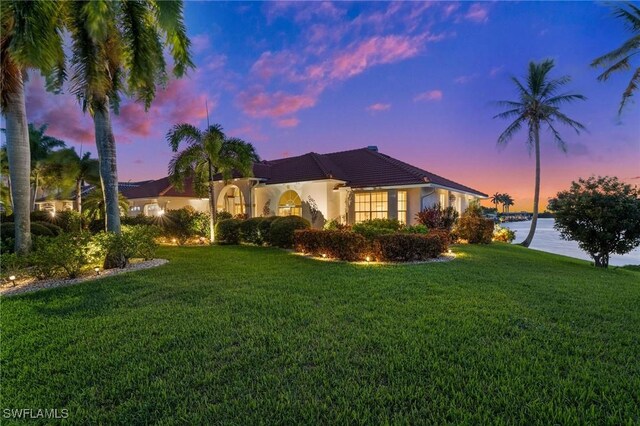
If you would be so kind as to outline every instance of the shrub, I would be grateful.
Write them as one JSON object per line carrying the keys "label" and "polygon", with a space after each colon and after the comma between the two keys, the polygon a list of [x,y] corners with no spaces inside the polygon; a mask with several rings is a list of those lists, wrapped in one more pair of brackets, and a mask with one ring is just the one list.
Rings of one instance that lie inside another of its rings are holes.
{"label": "shrub", "polygon": [[452,207],[443,208],[439,203],[434,205],[430,208],[424,208],[423,210],[416,214],[416,218],[419,224],[423,225],[430,229],[444,229],[448,231],[451,231],[459,216],[458,212]]}
{"label": "shrub", "polygon": [[456,233],[459,238],[467,241],[472,244],[489,244],[492,240],[494,227],[494,223],[492,220],[484,218],[480,207],[477,203],[472,203],[459,219],[456,230]]}
{"label": "shrub", "polygon": [[323,229],[328,230],[349,230],[352,228],[348,225],[342,223],[336,219],[333,219],[325,223]]}
{"label": "shrub", "polygon": [[352,226],[352,230],[370,240],[382,235],[394,233],[400,229],[402,225],[400,223],[397,219],[374,219],[361,222]]}
{"label": "shrub", "polygon": [[56,236],[61,234],[62,232],[63,234],[63,229],[59,226],[53,223],[49,222],[32,222],[31,225],[32,229],[32,233],[34,233],[33,229],[33,225],[36,224],[42,226],[50,231],[52,236]]}
{"label": "shrub", "polygon": [[504,242],[508,243],[512,243],[516,236],[515,231],[505,227],[501,227],[500,225],[496,224],[494,227],[492,241]]}
{"label": "shrub", "polygon": [[40,279],[46,279],[55,276],[59,269],[59,262],[57,258],[58,254],[58,248],[52,237],[41,236],[33,239],[33,245],[31,253],[29,253],[27,260],[32,267],[32,271],[35,276]]}
{"label": "shrub", "polygon": [[14,253],[6,252],[3,251],[0,255],[1,276],[5,279],[12,275],[19,276],[21,271],[27,266],[25,256],[20,256]]}
{"label": "shrub", "polygon": [[273,222],[280,218],[277,216],[270,216],[266,217],[263,217],[261,222],[259,223],[258,228],[261,237],[264,243],[271,245],[272,244],[271,239],[271,226]]}
{"label": "shrub", "polygon": [[44,236],[49,237],[54,236],[54,232],[51,229],[39,222],[32,222],[31,225],[31,234],[37,236]]}
{"label": "shrub", "polygon": [[82,217],[77,211],[69,210],[64,210],[66,211],[57,212],[55,217],[51,218],[50,222],[54,223],[58,226],[65,232],[77,233],[81,231],[83,226],[83,222]]}
{"label": "shrub", "polygon": [[273,221],[270,227],[270,244],[282,248],[292,248],[294,240],[294,231],[300,229],[306,229],[310,228],[310,222],[302,217],[293,215],[291,216],[287,216],[279,217]]}
{"label": "shrub", "polygon": [[416,225],[412,225],[404,226],[400,231],[405,233],[414,234],[425,234],[429,233],[429,228],[426,226],[422,224],[418,224]]}
{"label": "shrub", "polygon": [[134,246],[134,252],[133,257],[142,258],[146,260],[154,258],[157,251],[158,245],[156,241],[157,237],[161,234],[160,228],[153,225],[135,225],[126,227],[123,231],[130,234],[130,238]]}
{"label": "shrub", "polygon": [[53,221],[54,216],[51,215],[51,212],[42,210],[35,210],[30,213],[30,220],[33,222]]}
{"label": "shrub", "polygon": [[215,228],[216,242],[223,244],[239,244],[240,240],[240,227],[241,221],[237,219],[227,219],[216,222]]}
{"label": "shrub", "polygon": [[125,216],[121,218],[121,224],[124,225],[134,226],[137,225],[143,225],[152,226],[156,224],[157,218],[155,218],[150,216],[146,216],[141,213],[135,216]]}
{"label": "shrub", "polygon": [[233,215],[231,213],[224,211],[220,211],[222,212],[217,212],[216,217],[216,223],[224,220],[233,219]]}
{"label": "shrub", "polygon": [[258,217],[254,217],[246,220],[242,222],[239,227],[240,237],[243,242],[261,245],[264,241],[262,235],[260,231],[260,225],[264,218]]}
{"label": "shrub", "polygon": [[[0,225],[0,236],[2,252],[13,252],[15,235],[15,224],[12,222],[5,222]],[[51,237],[55,235],[48,225],[36,222],[31,222],[31,234],[34,236],[42,236]]]}
{"label": "shrub", "polygon": [[440,234],[432,234],[424,235],[420,234],[399,233],[382,235],[374,239],[373,252],[375,258],[380,261],[415,261],[424,260],[437,257],[447,250],[448,238],[442,238]]}
{"label": "shrub", "polygon": [[366,238],[357,233],[349,231],[325,230],[304,229],[294,231],[294,246],[297,252],[309,253],[315,255],[325,255],[332,258],[349,261],[363,260],[366,255],[368,245]]}
{"label": "shrub", "polygon": [[199,212],[189,206],[183,208],[174,210],[168,210],[163,216],[161,221],[162,235],[167,238],[174,239],[180,246],[186,243],[191,239],[207,236],[209,231],[209,215]]}
{"label": "shrub", "polygon": [[51,245],[45,251],[53,250],[55,254],[54,259],[54,264],[57,270],[63,271],[67,277],[72,278],[77,277],[83,267],[98,260],[92,256],[94,253],[89,247],[91,240],[90,234],[86,233],[62,233],[56,237],[45,240],[44,244]]}
{"label": "shrub", "polygon": [[130,259],[136,255],[137,243],[133,239],[133,233],[127,230],[127,227],[123,227],[120,234],[109,232],[101,232],[95,235],[94,240],[97,246],[101,249],[104,260],[103,266],[105,269],[116,268],[125,268],[128,264]]}

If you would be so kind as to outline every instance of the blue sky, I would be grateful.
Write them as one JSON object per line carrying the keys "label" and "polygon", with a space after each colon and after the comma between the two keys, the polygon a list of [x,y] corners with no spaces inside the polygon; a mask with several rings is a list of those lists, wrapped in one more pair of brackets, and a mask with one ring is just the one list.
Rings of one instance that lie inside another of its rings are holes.
{"label": "blue sky", "polygon": [[[516,97],[510,77],[524,75],[528,61],[553,58],[557,64],[553,76],[570,75],[574,78],[568,89],[588,96],[588,101],[566,107],[567,115],[587,125],[588,133],[578,135],[567,129],[563,131],[570,148],[566,155],[556,149],[546,131],[543,135],[543,201],[580,176],[612,174],[637,184],[640,168],[640,109],[635,103],[619,118],[617,114],[618,102],[631,74],[620,74],[604,84],[595,80],[599,72],[588,66],[594,58],[618,46],[630,35],[604,4],[580,2],[441,2],[433,3],[337,2],[186,2],[185,16],[197,67],[187,79],[170,82],[147,113],[137,104],[126,102],[119,117],[114,118],[121,180],[164,177],[171,153],[163,137],[173,124],[184,121],[201,126],[206,125],[205,99],[208,103],[211,122],[220,123],[228,133],[253,143],[264,159],[302,154],[309,151],[328,152],[377,145],[382,152],[486,192],[509,192],[516,200],[516,209],[529,207],[533,193],[533,160],[528,154],[523,135],[501,150],[496,147],[497,136],[508,123],[491,119],[499,111],[491,101]],[[45,94],[41,79],[33,78],[29,85],[28,114],[33,122],[49,122],[51,132],[71,143],[80,143],[92,150],[93,127],[70,96]]]}

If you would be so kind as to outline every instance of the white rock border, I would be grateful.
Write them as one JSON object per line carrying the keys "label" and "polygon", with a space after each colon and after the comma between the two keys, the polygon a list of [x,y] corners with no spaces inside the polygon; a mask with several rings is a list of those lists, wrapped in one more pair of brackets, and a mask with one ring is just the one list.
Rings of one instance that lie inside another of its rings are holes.
{"label": "white rock border", "polygon": [[39,291],[40,290],[60,287],[64,287],[73,285],[88,281],[93,281],[108,277],[125,273],[157,267],[168,263],[168,259],[152,259],[146,261],[131,263],[125,268],[117,268],[100,271],[100,275],[87,275],[71,279],[62,279],[58,278],[52,279],[39,280],[32,278],[17,280],[14,287],[9,283],[5,283],[0,290],[0,295],[5,296],[11,296]]}

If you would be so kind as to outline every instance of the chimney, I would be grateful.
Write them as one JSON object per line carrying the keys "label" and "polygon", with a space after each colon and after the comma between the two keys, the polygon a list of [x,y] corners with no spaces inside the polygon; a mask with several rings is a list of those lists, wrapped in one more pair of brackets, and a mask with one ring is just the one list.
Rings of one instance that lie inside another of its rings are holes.
{"label": "chimney", "polygon": [[367,149],[374,152],[378,152],[378,147],[374,145],[369,145],[371,146],[367,146]]}

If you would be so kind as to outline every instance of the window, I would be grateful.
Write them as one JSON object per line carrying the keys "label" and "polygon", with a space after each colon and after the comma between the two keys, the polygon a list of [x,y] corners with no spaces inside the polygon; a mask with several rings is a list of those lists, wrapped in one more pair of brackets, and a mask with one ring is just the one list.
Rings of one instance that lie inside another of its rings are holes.
{"label": "window", "polygon": [[355,193],[355,219],[356,223],[371,219],[384,218],[388,218],[388,195],[386,191],[384,192],[371,192]]}
{"label": "window", "polygon": [[445,193],[441,193],[439,199],[440,197],[439,204],[440,202],[440,207],[443,208],[447,207],[446,199],[446,195]]}
{"label": "window", "polygon": [[398,221],[402,224],[407,224],[407,191],[398,191],[398,199],[397,197],[398,202],[397,206],[398,214]]}
{"label": "window", "polygon": [[301,200],[299,196],[295,191],[291,190],[287,190],[281,195],[278,205],[278,216],[288,216],[293,215],[302,216],[302,205]]}
{"label": "window", "polygon": [[229,187],[222,191],[221,197],[218,198],[218,203],[217,207],[218,211],[225,211],[235,216],[243,214],[245,209],[244,202],[244,198],[241,191],[238,187],[234,185]]}

